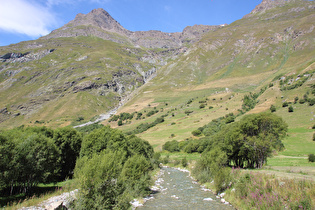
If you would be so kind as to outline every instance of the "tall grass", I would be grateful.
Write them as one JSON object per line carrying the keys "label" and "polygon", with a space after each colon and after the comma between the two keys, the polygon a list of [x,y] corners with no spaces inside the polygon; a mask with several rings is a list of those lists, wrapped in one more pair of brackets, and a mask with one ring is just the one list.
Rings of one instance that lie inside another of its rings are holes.
{"label": "tall grass", "polygon": [[237,208],[244,209],[285,209],[283,208],[292,209],[315,209],[315,185],[312,181],[304,179],[305,180],[285,179],[287,178],[279,179],[274,176],[256,172],[255,173],[251,172],[240,173],[236,170],[232,170],[232,174],[239,174],[238,176],[234,176],[233,184],[231,188],[226,191],[228,200]]}

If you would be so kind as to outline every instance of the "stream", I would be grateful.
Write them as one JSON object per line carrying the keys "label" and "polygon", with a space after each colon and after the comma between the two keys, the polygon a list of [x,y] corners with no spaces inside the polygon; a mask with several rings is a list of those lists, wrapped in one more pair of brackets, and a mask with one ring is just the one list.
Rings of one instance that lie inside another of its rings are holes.
{"label": "stream", "polygon": [[149,199],[145,202],[143,206],[137,207],[137,210],[158,209],[170,209],[174,210],[179,209],[183,210],[184,209],[216,209],[225,210],[235,209],[229,204],[225,204],[221,203],[221,198],[217,198],[212,192],[201,187],[198,183],[193,181],[190,177],[188,172],[181,171],[173,168],[163,167],[161,170],[162,175],[156,182],[157,191],[153,199]]}

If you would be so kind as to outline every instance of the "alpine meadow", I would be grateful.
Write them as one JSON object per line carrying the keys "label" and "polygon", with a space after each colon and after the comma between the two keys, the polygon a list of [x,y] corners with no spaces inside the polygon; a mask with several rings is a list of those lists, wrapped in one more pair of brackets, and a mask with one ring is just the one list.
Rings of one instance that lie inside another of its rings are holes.
{"label": "alpine meadow", "polygon": [[[160,177],[164,167],[179,167],[189,171],[194,180],[201,184],[221,199],[222,205],[228,204],[237,209],[315,209],[315,26],[315,2],[310,0],[263,0],[256,8],[242,18],[229,24],[211,26],[205,25],[188,26],[181,32],[168,33],[155,30],[145,31],[130,31],[122,26],[103,9],[95,9],[87,14],[79,14],[67,24],[38,39],[0,47],[0,206],[6,209],[19,209],[30,206],[40,209],[133,209],[135,200],[143,205],[148,195],[163,193],[162,189],[152,187]],[[45,200],[68,192],[75,192],[70,201],[60,201],[54,208],[46,206]]]}

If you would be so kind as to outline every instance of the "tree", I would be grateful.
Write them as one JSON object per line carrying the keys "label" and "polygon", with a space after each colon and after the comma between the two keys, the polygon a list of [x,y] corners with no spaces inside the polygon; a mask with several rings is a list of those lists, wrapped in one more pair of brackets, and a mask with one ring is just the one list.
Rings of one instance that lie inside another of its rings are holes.
{"label": "tree", "polygon": [[81,147],[82,140],[83,136],[79,132],[72,128],[59,128],[54,131],[53,138],[55,143],[59,149],[61,154],[60,155],[60,169],[61,167],[60,176],[60,181],[63,180],[68,177],[72,178],[75,165],[76,161],[79,156]]}
{"label": "tree", "polygon": [[24,186],[24,192],[26,192],[34,186],[40,183],[48,183],[54,181],[56,176],[59,170],[58,166],[59,164],[59,157],[60,153],[57,147],[54,143],[52,139],[46,137],[41,134],[32,133],[24,138],[20,138],[21,141],[17,144],[15,151],[16,153],[13,159],[17,174],[17,182]]}
{"label": "tree", "polygon": [[[285,122],[279,117],[271,113],[263,113],[259,114],[253,114],[245,116],[239,123],[222,130],[217,134],[224,142],[221,147],[227,153],[229,161],[235,166],[239,167],[243,167],[245,166],[249,167],[258,168],[262,167],[266,162],[268,157],[272,154],[272,149],[280,150],[284,147],[280,139],[284,137],[287,130],[287,126]],[[218,141],[223,141],[221,140],[215,140]]]}
{"label": "tree", "polygon": [[[11,185],[13,188],[13,184],[15,180],[15,175],[16,173],[13,161],[12,160],[14,156],[15,146],[14,141],[13,143],[12,139],[8,138],[5,136],[0,134],[0,191],[6,187]],[[12,190],[11,188],[11,193],[9,194],[12,194]]]}

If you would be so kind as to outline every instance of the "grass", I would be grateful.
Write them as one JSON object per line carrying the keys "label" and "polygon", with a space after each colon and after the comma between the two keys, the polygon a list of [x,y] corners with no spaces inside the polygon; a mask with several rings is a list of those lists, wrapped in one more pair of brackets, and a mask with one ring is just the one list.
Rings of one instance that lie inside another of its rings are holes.
{"label": "grass", "polygon": [[34,193],[31,195],[20,194],[12,196],[0,197],[0,205],[6,209],[11,210],[20,209],[23,207],[35,206],[46,200],[51,197],[60,195],[65,192],[68,192],[75,189],[76,185],[74,180],[68,180],[63,182],[62,182],[47,184],[40,184],[36,187],[34,189]]}

